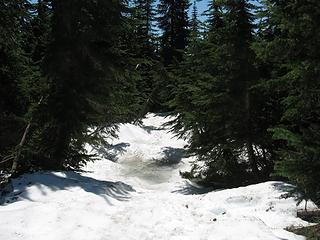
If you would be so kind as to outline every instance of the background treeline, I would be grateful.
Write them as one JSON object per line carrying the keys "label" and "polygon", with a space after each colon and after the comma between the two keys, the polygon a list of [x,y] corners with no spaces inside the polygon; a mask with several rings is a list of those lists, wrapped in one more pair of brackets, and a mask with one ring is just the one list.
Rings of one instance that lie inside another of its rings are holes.
{"label": "background treeline", "polygon": [[185,0],[112,0],[42,0],[35,3],[25,0],[3,0],[0,4],[0,161],[1,172],[15,175],[29,170],[79,168],[93,157],[88,156],[84,148],[85,143],[102,144],[101,134],[116,134],[116,124],[135,121],[149,111],[169,111],[178,115],[171,125],[178,135],[189,139],[188,152],[198,158],[191,172],[182,173],[183,176],[217,188],[238,186],[267,180],[271,177],[281,176],[289,179],[297,185],[303,199],[311,199],[319,204],[320,196],[320,108],[320,2],[316,0],[267,0],[261,1],[229,0],[209,0],[205,23],[200,21],[196,3]]}

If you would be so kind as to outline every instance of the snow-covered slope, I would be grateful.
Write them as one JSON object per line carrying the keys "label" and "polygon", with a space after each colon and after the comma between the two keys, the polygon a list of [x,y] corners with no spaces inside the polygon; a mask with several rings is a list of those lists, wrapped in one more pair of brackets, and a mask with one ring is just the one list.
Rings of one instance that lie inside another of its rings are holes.
{"label": "snow-covered slope", "polygon": [[304,239],[303,237],[295,235],[284,230],[287,226],[308,224],[296,217],[296,206],[293,199],[286,199],[282,197],[287,185],[280,182],[270,182],[233,189],[204,193],[206,189],[200,189],[180,178],[179,171],[189,168],[189,159],[184,158],[182,149],[185,142],[177,139],[161,125],[169,119],[149,113],[143,123],[143,127],[127,124],[120,127],[119,139],[108,140],[111,144],[95,151],[108,158],[88,164],[84,173],[66,172],[48,172],[25,175],[14,181],[14,193],[7,197],[6,202],[0,206],[0,240],[130,240],[152,240],[156,239],[171,240],[224,240],[251,240]]}

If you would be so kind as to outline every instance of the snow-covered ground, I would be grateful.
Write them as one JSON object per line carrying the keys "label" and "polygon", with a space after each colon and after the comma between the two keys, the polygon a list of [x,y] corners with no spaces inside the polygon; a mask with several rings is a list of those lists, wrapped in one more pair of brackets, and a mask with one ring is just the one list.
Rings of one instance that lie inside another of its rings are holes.
{"label": "snow-covered ground", "polygon": [[296,217],[296,205],[293,199],[281,197],[288,185],[281,182],[270,182],[233,189],[209,192],[194,186],[179,177],[179,172],[189,168],[189,159],[184,158],[182,149],[185,142],[177,139],[161,125],[169,119],[149,113],[143,123],[143,127],[127,124],[120,127],[119,139],[109,140],[110,145],[97,150],[107,158],[89,164],[84,173],[66,172],[50,172],[25,175],[14,181],[14,193],[6,198],[6,203],[0,206],[0,240],[127,240],[131,239],[140,240],[210,240],[276,240],[285,239],[296,240],[305,238],[283,230],[289,226],[302,226],[308,224]]}

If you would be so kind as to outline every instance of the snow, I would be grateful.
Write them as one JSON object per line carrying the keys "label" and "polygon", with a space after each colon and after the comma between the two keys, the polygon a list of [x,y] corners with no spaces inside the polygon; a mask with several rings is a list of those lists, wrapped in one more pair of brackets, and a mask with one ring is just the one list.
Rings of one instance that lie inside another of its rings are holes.
{"label": "snow", "polygon": [[0,207],[0,240],[88,240],[155,240],[159,239],[168,240],[244,240],[275,240],[279,239],[298,240],[305,238],[283,230],[290,226],[304,226],[309,224],[296,217],[297,206],[293,198],[284,198],[283,195],[290,186],[281,182],[268,182],[239,188],[216,191],[200,188],[181,178],[178,172],[189,169],[191,158],[185,158],[183,153],[184,141],[176,138],[162,124],[170,119],[160,115],[148,114],[141,126],[126,124],[120,126],[119,139],[109,139],[109,145],[102,149],[93,149],[88,145],[88,150],[101,153],[101,160],[88,164],[83,173],[69,172],[47,172],[27,174],[13,181],[14,192],[8,196]]}

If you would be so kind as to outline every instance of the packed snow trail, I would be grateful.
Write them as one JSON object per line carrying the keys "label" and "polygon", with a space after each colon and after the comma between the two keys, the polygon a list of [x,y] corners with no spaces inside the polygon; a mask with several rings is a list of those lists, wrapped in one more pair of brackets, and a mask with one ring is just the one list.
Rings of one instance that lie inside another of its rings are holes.
{"label": "packed snow trail", "polygon": [[184,158],[183,149],[185,142],[174,137],[162,124],[169,120],[161,115],[148,114],[141,127],[129,124],[120,126],[119,139],[109,139],[107,145],[93,151],[103,156],[101,160],[90,163],[81,174],[73,172],[51,172],[28,174],[14,181],[14,192],[5,199],[5,203],[0,206],[0,240],[131,240],[238,240],[278,240],[282,239],[296,240],[305,238],[283,230],[289,226],[302,226],[308,224],[296,217],[296,206],[293,199],[282,197],[286,184],[279,182],[270,182],[233,189],[205,193],[205,189],[197,188],[181,178],[178,172],[189,168],[189,159]]}

